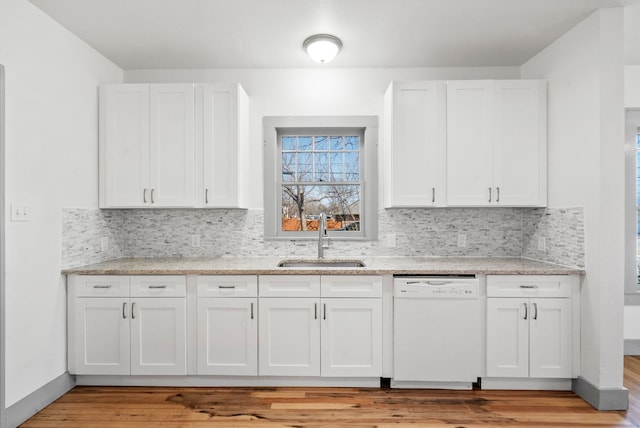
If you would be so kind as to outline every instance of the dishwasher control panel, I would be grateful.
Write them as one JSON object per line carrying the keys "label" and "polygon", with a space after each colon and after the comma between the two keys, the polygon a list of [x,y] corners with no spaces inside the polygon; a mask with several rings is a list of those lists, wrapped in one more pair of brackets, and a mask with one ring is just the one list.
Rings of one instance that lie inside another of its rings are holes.
{"label": "dishwasher control panel", "polygon": [[440,278],[434,277],[403,277],[394,279],[394,297],[399,298],[459,298],[463,299],[478,298],[479,294],[479,281],[475,278],[460,278],[444,277]]}

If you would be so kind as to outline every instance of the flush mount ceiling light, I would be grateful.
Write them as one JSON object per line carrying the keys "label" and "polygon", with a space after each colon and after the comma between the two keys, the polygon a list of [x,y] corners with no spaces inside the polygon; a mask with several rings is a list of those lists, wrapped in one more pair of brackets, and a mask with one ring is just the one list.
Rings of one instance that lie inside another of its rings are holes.
{"label": "flush mount ceiling light", "polygon": [[327,34],[318,34],[308,37],[303,43],[303,47],[314,61],[321,63],[328,63],[337,55],[342,46],[342,42],[337,37]]}

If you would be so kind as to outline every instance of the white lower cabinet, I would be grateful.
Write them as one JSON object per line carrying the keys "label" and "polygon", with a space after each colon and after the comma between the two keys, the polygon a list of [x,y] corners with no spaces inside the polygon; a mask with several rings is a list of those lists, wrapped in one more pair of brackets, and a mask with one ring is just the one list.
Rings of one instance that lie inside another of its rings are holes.
{"label": "white lower cabinet", "polygon": [[197,280],[198,286],[197,319],[197,373],[204,375],[237,375],[256,376],[258,372],[258,363],[257,276],[199,276]]}
{"label": "white lower cabinet", "polygon": [[[361,277],[337,276],[260,276],[260,290],[276,290],[278,296],[286,295],[290,297],[261,297],[259,320],[259,374],[266,376],[378,377],[382,375],[382,319],[381,278],[372,276]],[[359,297],[329,297],[340,294],[340,283],[344,286],[346,294]]]}
{"label": "white lower cabinet", "polygon": [[319,299],[309,298],[260,298],[260,334],[259,341],[260,363],[259,374],[266,376],[320,376],[320,336]]}
{"label": "white lower cabinet", "polygon": [[130,375],[130,324],[127,311],[128,299],[120,298],[99,298],[77,298],[74,305],[75,322],[69,337],[75,339],[75,346],[69,350],[69,355],[75,357],[75,367],[69,367],[70,374],[77,374]]}
{"label": "white lower cabinet", "polygon": [[323,313],[321,331],[321,375],[331,377],[380,377],[382,372],[382,300],[374,298],[370,299],[344,298],[342,299],[322,299]]}
{"label": "white lower cabinet", "polygon": [[131,375],[186,375],[186,305],[185,298],[136,298],[131,300]]}
{"label": "white lower cabinet", "polygon": [[[539,277],[526,276],[509,278],[497,276],[488,276],[487,284],[487,377],[529,378],[571,378],[573,370],[573,330],[572,303],[569,277],[563,276],[553,277],[549,276]],[[511,297],[496,297],[506,295]]]}
{"label": "white lower cabinet", "polygon": [[71,276],[69,292],[69,373],[81,375],[186,375],[186,318],[185,277],[177,276],[151,277],[107,276]]}

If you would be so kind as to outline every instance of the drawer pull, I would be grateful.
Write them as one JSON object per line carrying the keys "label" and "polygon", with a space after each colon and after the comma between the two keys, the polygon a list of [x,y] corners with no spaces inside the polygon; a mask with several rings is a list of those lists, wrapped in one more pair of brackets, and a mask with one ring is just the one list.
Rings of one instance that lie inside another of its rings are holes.
{"label": "drawer pull", "polygon": [[218,288],[223,289],[235,289],[235,285],[219,285]]}
{"label": "drawer pull", "polygon": [[163,289],[167,288],[167,285],[151,285],[150,284],[149,289]]}
{"label": "drawer pull", "polygon": [[111,285],[94,285],[93,288],[96,289],[109,289],[113,286]]}
{"label": "drawer pull", "polygon": [[519,287],[523,289],[537,289],[538,287],[538,285],[520,285]]}

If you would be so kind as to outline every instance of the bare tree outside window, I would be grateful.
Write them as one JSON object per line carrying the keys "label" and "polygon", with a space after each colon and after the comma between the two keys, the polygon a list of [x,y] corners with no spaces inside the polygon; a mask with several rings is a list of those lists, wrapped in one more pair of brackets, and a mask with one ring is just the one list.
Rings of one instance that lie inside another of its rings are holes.
{"label": "bare tree outside window", "polygon": [[361,178],[360,157],[361,139],[360,135],[280,135],[281,153],[282,213],[281,232],[317,230],[319,214],[324,212],[328,217],[327,230],[360,231]]}

